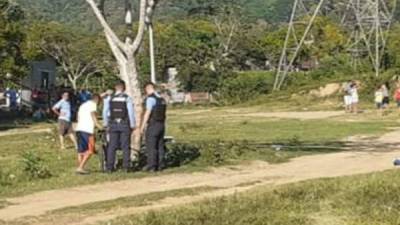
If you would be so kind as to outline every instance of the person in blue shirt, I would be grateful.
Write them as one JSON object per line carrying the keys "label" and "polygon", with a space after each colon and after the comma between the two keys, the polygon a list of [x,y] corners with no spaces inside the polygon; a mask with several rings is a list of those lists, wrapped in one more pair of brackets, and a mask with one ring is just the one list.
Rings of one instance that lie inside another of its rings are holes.
{"label": "person in blue shirt", "polygon": [[165,164],[164,160],[165,156],[164,142],[165,128],[166,115],[167,105],[166,101],[155,91],[155,86],[152,82],[145,85],[146,99],[146,109],[141,127],[142,134],[145,134],[146,143],[147,165],[143,170],[150,172],[160,171],[165,168]]}
{"label": "person in blue shirt", "polygon": [[58,116],[59,136],[60,141],[61,149],[65,149],[64,137],[69,136],[75,147],[76,149],[77,147],[77,143],[74,134],[72,126],[71,115],[71,104],[69,100],[69,93],[65,91],[62,95],[62,99],[55,104],[52,108],[52,111]]}
{"label": "person in blue shirt", "polygon": [[12,110],[16,110],[17,108],[17,104],[18,94],[16,90],[12,89],[8,89],[5,93],[4,95],[8,98],[10,103],[9,108]]}
{"label": "person in blue shirt", "polygon": [[136,118],[133,100],[125,92],[125,84],[123,81],[119,81],[115,86],[115,93],[105,98],[103,109],[103,122],[109,133],[109,139],[110,139],[107,152],[106,172],[113,172],[115,169],[115,161],[116,151],[119,147],[123,152],[123,170],[127,172],[131,169],[131,151],[130,147],[131,139],[131,135],[136,126]]}

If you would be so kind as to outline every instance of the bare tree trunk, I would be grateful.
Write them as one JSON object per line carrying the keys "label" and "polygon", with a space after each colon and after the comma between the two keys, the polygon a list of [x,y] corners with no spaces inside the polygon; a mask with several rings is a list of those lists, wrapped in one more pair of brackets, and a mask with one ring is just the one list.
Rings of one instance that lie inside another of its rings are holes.
{"label": "bare tree trunk", "polygon": [[[136,117],[136,127],[139,128],[142,121],[143,107],[143,98],[138,80],[138,73],[136,67],[136,62],[133,57],[129,57],[129,59],[123,62],[119,62],[120,72],[120,77],[126,84],[126,90],[127,94],[133,98],[134,102]],[[138,128],[132,136],[132,140],[131,147],[134,151],[133,154],[137,154],[140,150],[141,146],[141,135]]]}
{"label": "bare tree trunk", "polygon": [[[116,35],[107,22],[104,16],[104,0],[100,1],[100,9],[94,0],[85,0],[91,7],[95,15],[102,26],[108,43],[117,61],[120,72],[119,76],[126,84],[126,88],[127,94],[133,98],[136,114],[136,129],[132,137],[132,144],[131,146],[134,151],[133,153],[140,151],[141,143],[141,135],[139,127],[140,127],[142,121],[143,103],[142,95],[138,77],[138,73],[135,58],[143,40],[146,23],[149,23],[152,14],[157,2],[156,0],[140,0],[139,17],[138,28],[136,38],[132,41],[131,37],[127,37],[124,42]],[[131,25],[131,18],[127,17],[126,25]],[[132,13],[128,6],[126,14]]]}

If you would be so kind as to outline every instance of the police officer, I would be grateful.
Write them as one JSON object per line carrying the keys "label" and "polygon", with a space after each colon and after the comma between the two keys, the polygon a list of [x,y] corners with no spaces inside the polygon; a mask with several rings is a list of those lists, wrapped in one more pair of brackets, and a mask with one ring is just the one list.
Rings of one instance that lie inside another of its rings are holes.
{"label": "police officer", "polygon": [[119,81],[115,86],[115,93],[109,96],[104,100],[103,117],[104,123],[104,127],[108,128],[110,140],[109,145],[107,151],[107,159],[106,166],[107,172],[111,172],[115,170],[115,162],[116,150],[120,148],[123,152],[123,170],[128,172],[130,168],[130,163],[131,151],[130,146],[131,134],[135,126],[135,112],[134,108],[133,101],[125,92],[125,84],[123,81]]}
{"label": "police officer", "polygon": [[146,99],[146,109],[145,113],[141,127],[141,131],[144,135],[145,132],[146,143],[147,165],[144,169],[146,171],[153,172],[162,170],[165,167],[164,160],[165,151],[164,146],[164,142],[165,126],[167,105],[165,100],[155,91],[155,85],[152,83],[148,83],[145,85]]}

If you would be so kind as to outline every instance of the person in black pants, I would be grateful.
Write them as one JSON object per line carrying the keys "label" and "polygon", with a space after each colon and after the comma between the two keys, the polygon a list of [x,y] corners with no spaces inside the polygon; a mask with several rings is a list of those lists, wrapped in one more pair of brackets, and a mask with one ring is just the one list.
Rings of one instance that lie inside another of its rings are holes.
{"label": "person in black pants", "polygon": [[129,171],[131,166],[131,151],[130,147],[131,139],[131,134],[135,127],[136,122],[135,117],[135,112],[134,108],[133,101],[125,92],[125,84],[123,81],[119,81],[115,87],[115,93],[109,96],[104,100],[104,104],[103,115],[104,125],[108,130],[110,137],[110,142],[107,150],[106,165],[107,172],[111,172],[115,170],[115,162],[116,150],[120,148],[123,152],[123,167],[124,171]]}
{"label": "person in black pants", "polygon": [[164,159],[165,155],[164,143],[165,127],[167,104],[165,100],[155,91],[155,85],[152,83],[147,83],[145,86],[145,91],[147,97],[145,102],[146,108],[145,114],[142,122],[141,129],[142,134],[145,134],[147,159],[147,164],[144,170],[150,172],[160,171],[164,169],[165,165]]}

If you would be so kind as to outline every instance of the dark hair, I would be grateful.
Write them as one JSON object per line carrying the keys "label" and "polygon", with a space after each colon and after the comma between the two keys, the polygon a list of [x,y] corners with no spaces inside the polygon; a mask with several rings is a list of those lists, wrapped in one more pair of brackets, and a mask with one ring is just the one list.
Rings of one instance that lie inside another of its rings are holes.
{"label": "dark hair", "polygon": [[91,97],[92,100],[96,100],[94,99],[100,100],[101,98],[102,97],[98,94],[93,94]]}
{"label": "dark hair", "polygon": [[144,88],[148,88],[146,87],[151,86],[154,88],[157,86],[155,84],[151,82],[147,82],[144,86]]}
{"label": "dark hair", "polygon": [[123,86],[125,89],[125,82],[122,80],[118,80],[115,84],[115,86]]}

